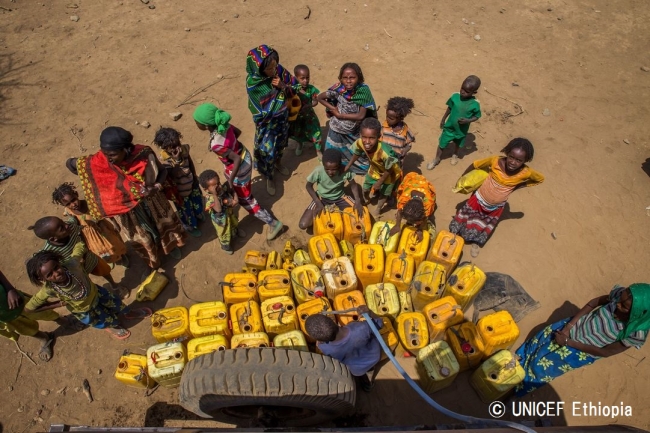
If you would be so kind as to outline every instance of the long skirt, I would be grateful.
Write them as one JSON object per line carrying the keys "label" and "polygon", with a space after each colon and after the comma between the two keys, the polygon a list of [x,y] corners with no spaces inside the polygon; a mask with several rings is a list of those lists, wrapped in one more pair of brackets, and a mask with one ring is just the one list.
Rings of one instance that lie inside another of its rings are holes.
{"label": "long skirt", "polygon": [[275,167],[280,162],[284,150],[288,144],[288,133],[289,129],[288,114],[286,110],[284,112],[264,123],[257,124],[254,142],[254,156],[258,172],[269,179],[273,179]]}
{"label": "long skirt", "polygon": [[84,324],[98,329],[113,328],[120,326],[118,316],[128,311],[129,307],[120,300],[119,296],[107,290],[103,286],[98,286],[98,299],[96,304],[89,311],[81,313],[72,313],[78,320]]}
{"label": "long skirt", "polygon": [[202,218],[203,212],[203,200],[201,192],[198,186],[193,188],[190,194],[186,197],[181,197],[182,201],[178,206],[178,213],[183,226],[189,229],[196,229],[198,226],[198,221]]}
{"label": "long skirt", "polygon": [[475,191],[450,222],[449,229],[451,232],[459,235],[464,239],[466,243],[474,243],[483,246],[495,228],[504,210],[505,202],[496,206],[491,206],[481,200]]}
{"label": "long skirt", "polygon": [[[340,151],[342,155],[342,164],[345,165],[350,161],[353,155],[350,149],[353,143],[359,138],[359,134],[342,134],[330,129],[327,136],[325,147],[326,150],[332,148]],[[365,175],[368,171],[370,163],[368,158],[362,154],[351,168],[351,171],[356,174]]]}
{"label": "long skirt", "polygon": [[554,340],[554,333],[562,329],[571,318],[567,318],[548,326],[526,341],[517,349],[516,353],[526,374],[524,380],[515,389],[515,394],[520,397],[541,387],[567,372],[594,363],[598,358],[568,346],[559,346]]}
{"label": "long skirt", "polygon": [[320,122],[313,109],[313,107],[304,114],[299,114],[295,121],[290,122],[289,137],[299,143],[310,143],[314,144],[316,149],[320,150],[321,133]]}
{"label": "long skirt", "polygon": [[218,239],[223,249],[230,250],[231,242],[237,231],[238,221],[237,217],[234,213],[234,208],[228,207],[219,215],[215,212],[211,212],[210,216],[214,227],[216,231]]}

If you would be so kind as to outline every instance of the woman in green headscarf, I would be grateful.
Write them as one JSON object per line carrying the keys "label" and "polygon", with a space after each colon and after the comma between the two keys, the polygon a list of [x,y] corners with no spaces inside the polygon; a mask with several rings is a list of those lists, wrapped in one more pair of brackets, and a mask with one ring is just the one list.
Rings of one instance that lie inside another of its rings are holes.
{"label": "woman in green headscarf", "polygon": [[607,295],[592,299],[572,318],[564,319],[548,326],[526,341],[516,352],[526,373],[525,380],[516,387],[515,394],[519,397],[535,390],[567,372],[592,363],[601,358],[618,354],[632,347],[640,348],[645,342],[650,326],[650,284],[638,283],[625,287],[617,286]]}

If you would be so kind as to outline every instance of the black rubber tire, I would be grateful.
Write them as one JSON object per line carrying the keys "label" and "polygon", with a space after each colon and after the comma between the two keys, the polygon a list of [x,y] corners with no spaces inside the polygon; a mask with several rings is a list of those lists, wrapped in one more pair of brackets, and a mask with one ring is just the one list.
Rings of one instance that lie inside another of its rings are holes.
{"label": "black rubber tire", "polygon": [[263,425],[288,427],[314,425],[349,413],[354,410],[356,395],[355,381],[347,367],[331,357],[303,351],[269,348],[240,348],[226,351],[218,351],[195,358],[186,365],[179,388],[179,401],[184,408],[202,417],[215,419],[240,426],[248,426],[257,420]]}

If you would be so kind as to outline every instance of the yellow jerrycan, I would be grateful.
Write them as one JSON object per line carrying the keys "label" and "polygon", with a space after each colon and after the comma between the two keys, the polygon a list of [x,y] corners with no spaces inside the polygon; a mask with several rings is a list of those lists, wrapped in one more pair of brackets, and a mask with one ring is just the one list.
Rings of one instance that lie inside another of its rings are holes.
{"label": "yellow jerrycan", "polygon": [[179,385],[183,371],[187,362],[187,354],[184,345],[180,342],[167,342],[149,347],[147,351],[147,370],[150,377],[163,387],[174,388]]}
{"label": "yellow jerrycan", "polygon": [[339,243],[341,254],[341,256],[347,257],[353,264],[354,262],[354,246],[349,242],[345,240],[341,240]]}
{"label": "yellow jerrycan", "polygon": [[260,272],[258,276],[258,291],[259,297],[262,302],[273,297],[284,296],[292,296],[292,289],[289,271],[281,269],[279,270],[268,270]]}
{"label": "yellow jerrycan", "polygon": [[360,217],[354,209],[353,206],[342,211],[343,223],[344,229],[343,238],[355,246],[359,243],[365,243],[370,235],[372,229],[370,215],[367,208],[364,205],[363,215]]}
{"label": "yellow jerrycan", "polygon": [[525,371],[510,351],[506,350],[502,350],[497,352],[481,364],[479,368],[473,372],[470,378],[470,383],[484,403],[489,404],[504,397],[507,393],[524,380],[525,376]]}
{"label": "yellow jerrycan", "polygon": [[400,309],[400,303],[397,290],[393,284],[389,283],[379,283],[377,284],[368,285],[364,290],[364,292],[366,303],[369,309],[379,316],[388,318],[393,320],[399,315]]}
{"label": "yellow jerrycan", "polygon": [[376,284],[382,281],[384,272],[384,253],[383,248],[379,245],[359,244],[355,246],[355,257],[354,264],[356,274],[363,288],[371,284]]}
{"label": "yellow jerrycan", "polygon": [[427,256],[427,260],[438,263],[444,267],[448,275],[451,274],[458,263],[461,255],[464,244],[464,239],[460,236],[445,230],[441,230],[437,235],[432,247]]}
{"label": "yellow jerrycan", "polygon": [[294,256],[293,260],[295,265],[297,266],[301,266],[312,263],[311,259],[309,255],[305,250],[301,249],[297,249],[294,254]]}
{"label": "yellow jerrycan", "polygon": [[259,301],[259,298],[257,290],[257,278],[254,274],[248,273],[230,273],[225,275],[224,282],[220,283],[222,287],[224,301],[227,305],[252,300]]}
{"label": "yellow jerrycan", "polygon": [[357,277],[352,262],[346,257],[341,257],[325,261],[322,266],[321,272],[326,290],[327,298],[333,299],[338,293],[345,293],[357,289],[358,283]]}
{"label": "yellow jerrycan", "polygon": [[286,259],[285,259],[282,265],[282,269],[288,272],[291,272],[296,266],[292,260]]}
{"label": "yellow jerrycan", "polygon": [[320,268],[323,264],[324,261],[333,259],[338,257],[341,255],[338,242],[332,234],[328,233],[323,235],[311,237],[308,242],[309,254],[313,264]]}
{"label": "yellow jerrycan", "polygon": [[460,265],[452,274],[447,281],[443,296],[453,296],[464,311],[468,308],[474,298],[482,288],[486,280],[486,274],[472,263],[466,263]]}
{"label": "yellow jerrycan", "polygon": [[445,334],[445,330],[451,326],[463,323],[464,317],[462,310],[454,298],[450,296],[446,296],[431,303],[426,305],[422,311],[427,319],[429,331],[430,342],[433,342],[444,339]]}
{"label": "yellow jerrycan", "polygon": [[318,314],[325,311],[333,311],[329,300],[325,297],[321,297],[298,305],[296,310],[299,322],[300,328],[305,335],[308,341],[313,342],[315,341],[308,335],[305,326],[305,322],[309,316],[314,314]]}
{"label": "yellow jerrycan", "polygon": [[386,221],[377,221],[372,227],[369,243],[381,245],[384,249],[386,255],[396,252],[398,245],[400,236],[399,232],[394,235],[390,236],[390,232],[395,225],[395,221],[390,220]]}
{"label": "yellow jerrycan", "polygon": [[293,299],[288,296],[282,296],[269,299],[263,302],[261,306],[264,327],[270,339],[274,338],[276,335],[295,330],[299,328],[299,324]]}
{"label": "yellow jerrycan", "polygon": [[416,367],[419,377],[419,381],[422,388],[428,395],[448,386],[454,381],[460,370],[460,366],[448,344],[442,340],[428,345],[419,351],[416,360]]}
{"label": "yellow jerrycan", "polygon": [[[383,323],[383,327],[379,331],[384,341],[389,348],[393,354],[399,343],[399,338],[392,324],[390,319],[387,317],[381,317]],[[381,360],[387,359],[386,353],[382,352]]]}
{"label": "yellow jerrycan", "polygon": [[413,304],[415,311],[421,311],[425,306],[441,297],[444,293],[447,276],[445,269],[442,265],[428,261],[423,261],[417,268],[411,284],[410,292],[413,300]]}
{"label": "yellow jerrycan", "polygon": [[273,346],[277,348],[282,348],[292,350],[296,350],[308,352],[309,350],[307,345],[307,341],[305,335],[302,331],[298,330],[293,330],[277,335],[273,340]]}
{"label": "yellow jerrycan", "polygon": [[256,301],[250,300],[243,302],[234,304],[230,306],[230,317],[233,334],[264,332],[260,308],[259,304]]}
{"label": "yellow jerrycan", "polygon": [[148,376],[147,365],[147,357],[144,355],[132,354],[127,352],[120,357],[114,376],[119,381],[131,387],[140,388],[153,388],[157,382]]}
{"label": "yellow jerrycan", "polygon": [[[266,270],[277,270],[282,269],[282,260],[280,254],[276,251],[271,251],[268,255],[268,257],[266,265]],[[262,272],[264,271],[260,271],[260,273]]]}
{"label": "yellow jerrycan", "polygon": [[311,264],[296,267],[291,273],[291,281],[295,299],[300,304],[325,295],[325,287],[320,273],[320,269],[315,265]]}
{"label": "yellow jerrycan", "polygon": [[398,316],[395,322],[395,327],[399,336],[400,344],[398,348],[398,354],[405,357],[412,355],[416,355],[420,350],[429,344],[428,329],[426,319],[422,313],[418,312],[405,313]]}
{"label": "yellow jerrycan", "polygon": [[506,309],[483,317],[478,321],[477,326],[478,332],[484,344],[484,358],[488,358],[495,353],[503,349],[510,349],[513,345],[519,336],[519,329],[510,313]]}
{"label": "yellow jerrycan", "polygon": [[483,358],[484,346],[480,336],[476,327],[473,322],[463,322],[463,324],[451,326],[446,330],[445,339],[451,348],[459,363],[461,372],[470,369],[478,367]]}
{"label": "yellow jerrycan", "polygon": [[198,338],[194,338],[187,343],[188,361],[189,361],[199,356],[211,353],[217,351],[223,351],[230,348],[228,338],[223,335],[209,335]]}
{"label": "yellow jerrycan", "polygon": [[182,341],[193,337],[190,330],[189,317],[189,313],[186,307],[179,306],[158,310],[151,317],[151,327],[153,337],[160,343],[176,340]]}
{"label": "yellow jerrycan", "polygon": [[147,301],[153,301],[169,282],[168,278],[164,274],[155,270],[136,288],[136,300],[140,302]]}
{"label": "yellow jerrycan", "polygon": [[282,260],[285,261],[290,260],[288,261],[293,261],[294,256],[296,249],[295,247],[289,239],[285,244],[281,254],[282,256]]}
{"label": "yellow jerrycan", "polygon": [[249,273],[256,275],[261,271],[265,270],[267,264],[268,258],[268,254],[264,252],[252,250],[246,252],[244,259],[244,266]]}
{"label": "yellow jerrycan", "polygon": [[[357,290],[340,294],[335,297],[333,302],[335,311],[341,311],[356,308],[362,305],[366,305],[363,294]],[[343,326],[354,321],[359,321],[363,319],[356,311],[347,313],[339,314],[338,313],[337,318],[341,326]]]}
{"label": "yellow jerrycan", "polygon": [[416,310],[414,310],[411,296],[410,292],[406,291],[407,292],[398,292],[398,295],[400,303],[400,312],[399,314],[412,312]]}
{"label": "yellow jerrycan", "polygon": [[189,309],[190,330],[191,334],[195,337],[218,334],[230,337],[231,333],[229,326],[228,310],[225,303],[217,301],[194,304]]}
{"label": "yellow jerrycan", "polygon": [[404,252],[407,255],[413,257],[416,266],[418,266],[426,257],[429,248],[430,240],[430,234],[428,230],[422,230],[422,240],[418,242],[415,228],[410,226],[405,226],[402,230],[398,247],[397,252],[400,253]]}
{"label": "yellow jerrycan", "polygon": [[403,253],[389,253],[385,260],[385,270],[383,280],[384,283],[391,283],[401,292],[407,291],[411,285],[415,270],[415,263],[413,258]]}
{"label": "yellow jerrycan", "polygon": [[234,349],[243,348],[270,347],[270,342],[269,338],[267,334],[263,332],[256,332],[254,333],[246,333],[242,334],[234,335],[231,340],[231,348]]}
{"label": "yellow jerrycan", "polygon": [[339,242],[343,237],[343,221],[341,213],[336,206],[326,206],[322,212],[313,219],[313,232],[315,236],[326,234],[332,234]]}

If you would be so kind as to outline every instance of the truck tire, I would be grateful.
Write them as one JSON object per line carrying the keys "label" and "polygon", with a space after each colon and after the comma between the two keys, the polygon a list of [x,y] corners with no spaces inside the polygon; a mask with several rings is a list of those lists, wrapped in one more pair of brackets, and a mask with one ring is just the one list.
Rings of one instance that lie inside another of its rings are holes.
{"label": "truck tire", "polygon": [[356,397],[355,382],[347,367],[331,357],[303,351],[269,348],[241,348],[233,350],[218,351],[195,358],[186,365],[179,388],[179,401],[184,408],[202,417],[210,418],[244,427],[254,424],[272,427],[287,427],[313,425],[350,413],[354,409]]}

